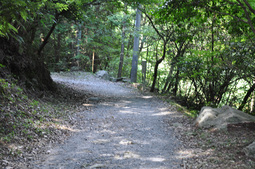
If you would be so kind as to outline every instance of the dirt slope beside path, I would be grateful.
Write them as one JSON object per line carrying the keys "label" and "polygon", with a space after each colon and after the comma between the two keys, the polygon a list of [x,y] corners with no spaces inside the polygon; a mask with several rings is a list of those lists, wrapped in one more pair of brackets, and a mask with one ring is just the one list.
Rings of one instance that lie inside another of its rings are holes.
{"label": "dirt slope beside path", "polygon": [[33,163],[33,168],[124,168],[169,168],[181,168],[181,161],[178,153],[180,144],[176,138],[173,130],[169,128],[169,124],[163,121],[173,115],[163,103],[155,98],[141,95],[133,89],[124,87],[119,83],[114,83],[95,78],[91,75],[81,76],[72,76],[71,74],[66,76],[54,75],[52,76],[54,80],[83,91],[90,93],[93,97],[90,105],[83,106],[93,106],[91,111],[80,112],[74,115],[75,120],[79,123],[75,134],[64,143],[56,146],[52,149],[48,151],[49,153],[39,160]]}

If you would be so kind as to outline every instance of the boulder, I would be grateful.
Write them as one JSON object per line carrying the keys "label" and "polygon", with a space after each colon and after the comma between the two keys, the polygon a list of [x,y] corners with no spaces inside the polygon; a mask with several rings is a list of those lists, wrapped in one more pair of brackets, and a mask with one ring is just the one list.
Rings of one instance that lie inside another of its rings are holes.
{"label": "boulder", "polygon": [[203,107],[200,112],[198,116],[195,121],[195,124],[197,127],[209,129],[227,129],[228,124],[233,124],[255,122],[255,117],[246,113],[243,112],[235,109],[229,106],[224,106],[221,108]]}
{"label": "boulder", "polygon": [[255,158],[255,141],[248,146],[244,148],[244,151],[246,155],[247,156]]}
{"label": "boulder", "polygon": [[112,77],[111,76],[110,81],[115,82],[120,82],[124,79],[122,78],[116,78]]}
{"label": "boulder", "polygon": [[96,76],[105,80],[110,80],[110,77],[107,71],[103,70],[99,70],[101,71],[96,72]]}

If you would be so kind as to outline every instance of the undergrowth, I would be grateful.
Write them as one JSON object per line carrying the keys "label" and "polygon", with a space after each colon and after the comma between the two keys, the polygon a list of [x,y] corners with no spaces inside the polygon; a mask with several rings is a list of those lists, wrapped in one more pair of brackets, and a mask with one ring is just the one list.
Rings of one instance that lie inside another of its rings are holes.
{"label": "undergrowth", "polygon": [[6,79],[0,78],[0,134],[0,151],[2,155],[9,155],[7,154],[18,155],[22,153],[21,150],[11,147],[10,148],[10,144],[15,144],[22,145],[35,139],[47,137],[50,135],[52,130],[48,130],[50,126],[56,126],[57,122],[55,119],[63,115],[61,111],[58,111],[59,108],[57,106],[53,105],[33,99],[26,94],[22,88],[17,85],[15,80],[10,78]]}

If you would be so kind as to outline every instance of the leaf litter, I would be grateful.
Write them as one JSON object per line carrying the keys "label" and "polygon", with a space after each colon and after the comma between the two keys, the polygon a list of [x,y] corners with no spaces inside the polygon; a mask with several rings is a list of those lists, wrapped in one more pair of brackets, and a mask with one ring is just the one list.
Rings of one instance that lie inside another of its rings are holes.
{"label": "leaf litter", "polygon": [[[87,126],[80,122],[84,116],[80,116],[76,112],[91,111],[94,105],[93,101],[98,102],[109,99],[106,97],[101,100],[93,99],[97,97],[92,88],[91,92],[85,92],[74,87],[76,78],[88,78],[88,75],[84,76],[83,73],[73,73],[74,78],[73,82],[67,83],[58,80],[58,91],[54,93],[46,92],[35,95],[27,93],[20,88],[11,81],[6,81],[2,80],[1,82],[5,87],[1,96],[0,137],[1,135],[0,146],[0,166],[8,168],[29,168],[33,161],[40,159],[42,155],[51,153],[51,148],[55,145],[63,142],[77,131]],[[162,121],[168,125],[169,130],[174,130],[176,136],[181,142],[181,146],[179,153],[182,160],[181,168],[255,168],[255,159],[245,156],[243,148],[253,142],[255,137],[254,127],[237,125],[238,126],[229,126],[227,131],[218,131],[202,130],[194,127],[193,123],[194,119],[181,114],[175,106],[167,105],[174,114],[171,118],[166,118]],[[91,162],[82,164],[86,168],[105,168],[104,164],[98,162]],[[137,141],[124,140],[119,142],[124,145],[137,144]],[[60,79],[68,78],[71,74],[60,74]],[[94,119],[94,122],[99,121],[101,119]],[[113,116],[110,120],[115,120]],[[126,152],[126,156],[131,153]],[[42,96],[39,100],[38,95]],[[59,77],[59,74],[54,76]]]}

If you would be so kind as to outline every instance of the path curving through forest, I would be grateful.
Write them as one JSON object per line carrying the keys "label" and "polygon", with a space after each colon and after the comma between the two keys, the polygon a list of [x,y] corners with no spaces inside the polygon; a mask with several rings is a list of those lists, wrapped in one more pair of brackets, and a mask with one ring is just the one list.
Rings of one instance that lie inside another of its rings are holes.
{"label": "path curving through forest", "polygon": [[66,75],[56,74],[52,76],[55,81],[72,87],[93,95],[90,101],[90,105],[83,106],[94,106],[91,110],[78,113],[73,117],[80,121],[80,127],[75,131],[76,133],[62,144],[57,145],[49,151],[49,153],[33,164],[33,168],[64,168],[68,169],[81,168],[117,168],[115,169],[124,168],[143,168],[168,169],[181,168],[181,158],[179,152],[180,143],[176,137],[176,133],[164,121],[175,116],[164,103],[153,96],[141,94],[133,88],[126,87],[121,83],[115,83],[99,79],[90,74],[82,75]]}

